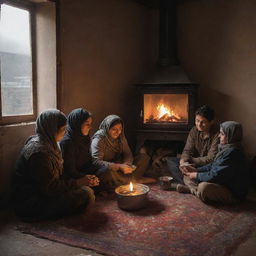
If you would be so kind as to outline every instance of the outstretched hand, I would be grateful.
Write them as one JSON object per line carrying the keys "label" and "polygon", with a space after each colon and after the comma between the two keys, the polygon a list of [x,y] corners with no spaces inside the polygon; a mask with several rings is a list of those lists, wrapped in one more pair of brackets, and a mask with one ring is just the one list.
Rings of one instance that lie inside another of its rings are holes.
{"label": "outstretched hand", "polygon": [[125,164],[120,164],[120,170],[125,174],[130,174],[135,170],[132,166]]}
{"label": "outstretched hand", "polygon": [[114,171],[120,171],[124,173],[125,174],[129,174],[133,173],[136,169],[136,166],[130,164],[124,163],[120,164],[122,163],[118,164],[120,163],[114,163],[111,165],[111,169]]}

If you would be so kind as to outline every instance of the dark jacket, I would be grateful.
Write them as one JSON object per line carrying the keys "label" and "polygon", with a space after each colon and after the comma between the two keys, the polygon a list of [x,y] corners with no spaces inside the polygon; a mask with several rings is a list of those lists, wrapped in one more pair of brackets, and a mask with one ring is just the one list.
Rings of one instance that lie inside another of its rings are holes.
{"label": "dark jacket", "polygon": [[68,116],[68,126],[66,130],[66,133],[63,139],[61,140],[60,145],[64,162],[64,174],[70,178],[74,178],[76,179],[81,178],[87,174],[94,174],[96,168],[92,163],[92,159],[90,151],[91,140],[89,135],[83,135],[81,130],[81,126],[92,116],[87,110],[80,108],[72,110]]}
{"label": "dark jacket", "polygon": [[17,192],[15,196],[16,198],[20,198],[41,197],[47,198],[48,197],[56,197],[70,191],[70,189],[77,189],[76,184],[69,180],[63,179],[60,172],[55,166],[52,161],[52,160],[46,152],[38,152],[31,155],[29,159],[26,159],[23,154],[19,158],[16,165],[16,169],[14,179],[15,188]]}
{"label": "dark jacket", "polygon": [[67,134],[60,143],[62,153],[64,161],[64,171],[65,175],[75,179],[81,178],[87,174],[95,174],[96,166],[92,163],[92,159],[90,151],[90,146],[91,142],[89,136],[84,136],[84,138],[81,138],[81,141],[78,141],[78,139],[73,139]]}
{"label": "dark jacket", "polygon": [[50,153],[42,151],[33,153],[27,160],[23,151],[18,160],[16,166],[13,181],[13,198],[14,208],[17,214],[26,221],[32,221],[61,216],[73,213],[86,206],[89,200],[87,193],[70,180],[63,179],[60,169],[56,167],[56,163],[51,156]]}
{"label": "dark jacket", "polygon": [[36,123],[36,135],[29,138],[23,148],[17,161],[13,179],[13,191],[12,195],[15,213],[26,221],[33,221],[62,216],[74,213],[79,211],[86,207],[89,202],[89,196],[88,192],[80,188],[71,180],[64,179],[63,174],[63,161],[60,150],[54,136],[60,127],[64,126],[66,122],[66,117],[58,110],[49,110],[40,114]]}
{"label": "dark jacket", "polygon": [[248,191],[249,175],[249,171],[248,167],[247,162],[243,153],[242,150],[232,147],[224,151],[222,155],[209,164],[198,168],[197,181],[200,182],[209,182],[218,184],[223,185],[229,189],[236,198],[240,199],[244,199]]}

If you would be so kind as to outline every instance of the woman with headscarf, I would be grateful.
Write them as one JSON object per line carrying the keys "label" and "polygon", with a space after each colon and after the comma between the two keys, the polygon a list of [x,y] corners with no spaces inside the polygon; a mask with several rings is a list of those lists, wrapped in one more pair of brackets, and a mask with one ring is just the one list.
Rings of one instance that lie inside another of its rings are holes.
{"label": "woman with headscarf", "polygon": [[[133,180],[142,183],[148,183],[156,181],[151,178],[142,177],[147,168],[150,160],[149,156],[146,154],[140,154],[134,159],[125,136],[124,131],[124,125],[122,120],[119,116],[115,115],[109,115],[104,119],[100,125],[99,129],[94,135],[92,139],[91,150],[92,156],[95,164],[99,169],[97,172],[98,177],[99,177],[103,187],[107,189],[111,190],[120,185],[126,184]],[[136,169],[132,166],[133,162],[136,166]]]}
{"label": "woman with headscarf", "polygon": [[212,202],[233,203],[245,199],[248,191],[249,173],[248,165],[241,146],[241,142],[243,134],[242,131],[242,126],[240,123],[233,121],[226,121],[220,125],[220,135],[219,133],[220,142],[217,155],[212,163],[199,168],[187,167],[184,171],[185,176],[184,181],[186,186],[179,184],[176,191],[185,193],[187,192],[195,195],[205,202]]}
{"label": "woman with headscarf", "polygon": [[28,222],[60,217],[65,215],[69,215],[80,211],[87,207],[90,203],[94,201],[94,195],[92,191],[89,187],[80,187],[70,180],[63,179],[63,161],[58,143],[64,135],[66,127],[66,118],[64,114],[58,110],[48,110],[41,113],[37,119],[36,124],[36,135],[29,137],[24,146],[18,159],[15,170],[13,180],[14,184],[13,195],[14,209],[17,215],[23,220]]}
{"label": "woman with headscarf", "polygon": [[83,185],[87,185],[93,187],[99,185],[99,180],[94,174],[96,170],[95,166],[92,163],[92,159],[90,151],[90,147],[91,141],[89,134],[91,128],[92,122],[92,117],[91,113],[84,109],[80,108],[72,110],[68,117],[68,124],[67,131],[60,143],[64,161],[64,173],[67,177],[72,178],[77,180],[78,184]]}

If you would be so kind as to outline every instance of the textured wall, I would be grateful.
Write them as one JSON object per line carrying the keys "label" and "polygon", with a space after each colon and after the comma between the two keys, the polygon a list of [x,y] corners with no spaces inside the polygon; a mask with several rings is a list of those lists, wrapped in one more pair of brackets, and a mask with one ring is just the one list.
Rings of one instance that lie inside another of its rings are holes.
{"label": "textured wall", "polygon": [[195,0],[184,3],[179,6],[178,19],[178,41],[179,57],[182,63],[190,77],[201,84],[200,89],[200,95],[199,99],[201,103],[207,103],[211,105],[216,109],[217,115],[217,119],[221,121],[228,120],[235,120],[241,122],[244,127],[244,148],[249,155],[256,155],[256,118],[255,114],[256,104],[255,95],[256,97],[256,43],[256,30],[252,28],[256,27],[256,18],[255,14],[256,6],[256,1],[252,0]]}
{"label": "textured wall", "polygon": [[150,10],[143,6],[132,1],[124,0],[96,0],[92,1],[86,0],[60,0],[60,30],[61,60],[60,103],[60,108],[66,113],[77,107],[82,107],[86,108],[92,112],[94,116],[94,130],[97,128],[101,120],[107,115],[115,113],[121,116],[125,120],[127,133],[131,132],[135,128],[134,103],[134,89],[133,84],[142,78],[155,63],[157,56],[157,14],[156,10]]}
{"label": "textured wall", "polygon": [[37,59],[37,83],[38,105],[38,113],[39,113],[49,108],[56,108],[57,103],[56,102],[56,30],[55,3],[44,3],[42,4],[38,4],[36,9],[37,13],[36,18],[36,23]]}

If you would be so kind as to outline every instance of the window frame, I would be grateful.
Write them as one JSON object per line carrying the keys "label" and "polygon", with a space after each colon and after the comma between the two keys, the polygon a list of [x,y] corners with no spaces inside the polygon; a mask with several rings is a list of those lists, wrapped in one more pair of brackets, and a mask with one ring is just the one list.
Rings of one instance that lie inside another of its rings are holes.
{"label": "window frame", "polygon": [[4,125],[15,124],[24,122],[28,122],[35,121],[35,120],[37,116],[37,95],[36,74],[36,42],[35,15],[35,6],[33,3],[23,0],[19,0],[18,2],[13,0],[0,0],[0,12],[1,10],[1,5],[4,4],[10,5],[10,6],[26,10],[29,12],[30,16],[30,32],[31,46],[32,68],[32,106],[33,114],[6,116],[2,116],[2,112],[1,91],[1,80],[0,81],[0,125]]}

